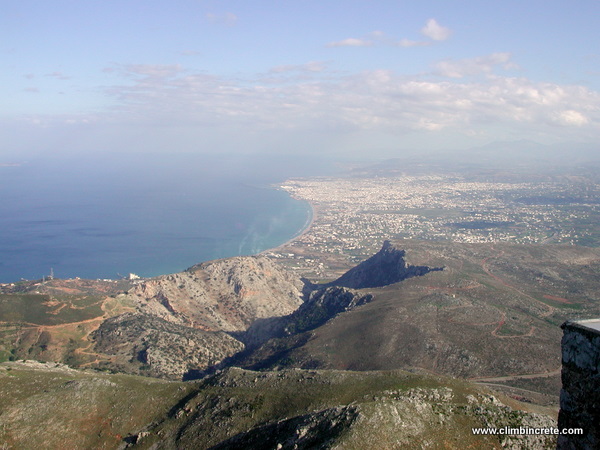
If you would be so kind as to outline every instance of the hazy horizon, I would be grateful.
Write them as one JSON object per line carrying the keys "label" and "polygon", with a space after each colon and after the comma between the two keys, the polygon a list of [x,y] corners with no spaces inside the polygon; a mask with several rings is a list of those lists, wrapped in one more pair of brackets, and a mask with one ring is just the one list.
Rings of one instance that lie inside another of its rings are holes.
{"label": "hazy horizon", "polygon": [[261,8],[239,1],[183,1],[175,4],[158,1],[48,2],[28,0],[6,3],[0,22],[2,65],[0,124],[0,163],[22,162],[44,155],[84,158],[89,155],[200,153],[236,155],[270,154],[319,156],[333,158],[389,158],[417,152],[462,151],[498,142],[525,140],[560,149],[577,145],[588,146],[591,155],[598,140],[600,107],[599,56],[595,47],[600,4],[594,1],[506,2],[499,4],[465,4],[459,1],[410,3],[395,2],[261,2]]}

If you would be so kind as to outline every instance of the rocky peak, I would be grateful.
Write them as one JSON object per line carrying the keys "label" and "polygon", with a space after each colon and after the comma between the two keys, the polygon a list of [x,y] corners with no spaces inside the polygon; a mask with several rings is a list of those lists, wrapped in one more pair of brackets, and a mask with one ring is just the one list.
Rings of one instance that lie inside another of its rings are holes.
{"label": "rocky peak", "polygon": [[357,289],[366,288],[380,287],[399,282],[405,279],[416,276],[421,276],[431,271],[440,270],[444,268],[433,268],[426,266],[417,266],[409,265],[405,260],[405,251],[395,247],[390,241],[386,240],[379,252],[350,270],[330,284]]}

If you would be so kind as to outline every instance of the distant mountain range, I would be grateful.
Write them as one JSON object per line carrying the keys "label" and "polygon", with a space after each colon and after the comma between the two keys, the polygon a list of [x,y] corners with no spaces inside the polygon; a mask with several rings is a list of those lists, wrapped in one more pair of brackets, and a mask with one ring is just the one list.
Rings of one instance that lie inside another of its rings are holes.
{"label": "distant mountain range", "polygon": [[402,174],[414,175],[435,173],[459,173],[467,178],[478,177],[487,178],[491,174],[500,172],[504,181],[509,177],[526,181],[532,177],[543,178],[552,175],[595,175],[600,167],[600,145],[595,145],[577,142],[548,145],[529,140],[518,140],[516,141],[499,141],[465,149],[450,149],[426,152],[419,152],[407,150],[400,152],[398,157],[388,159],[369,165],[363,165],[350,171],[356,176],[386,176]]}

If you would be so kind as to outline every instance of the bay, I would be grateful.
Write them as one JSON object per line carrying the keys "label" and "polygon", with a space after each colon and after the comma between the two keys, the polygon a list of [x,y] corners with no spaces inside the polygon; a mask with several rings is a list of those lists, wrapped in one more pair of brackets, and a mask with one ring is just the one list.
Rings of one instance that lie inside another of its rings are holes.
{"label": "bay", "polygon": [[115,278],[132,273],[145,277],[177,272],[203,261],[234,256],[255,254],[282,244],[302,231],[310,222],[312,211],[308,204],[291,198],[274,186],[290,177],[318,175],[331,170],[326,163],[271,156],[129,155],[83,159],[45,157],[13,167],[0,167],[0,282],[13,282],[22,279],[38,279],[53,273],[58,278]]}

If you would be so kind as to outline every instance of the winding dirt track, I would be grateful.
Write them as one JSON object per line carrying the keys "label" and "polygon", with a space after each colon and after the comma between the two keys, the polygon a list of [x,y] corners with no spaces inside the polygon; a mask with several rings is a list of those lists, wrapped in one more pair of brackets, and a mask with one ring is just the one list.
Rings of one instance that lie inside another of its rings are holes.
{"label": "winding dirt track", "polygon": [[561,374],[561,368],[552,371],[539,373],[528,374],[514,375],[486,377],[482,377],[468,378],[469,381],[486,383],[499,382],[521,379],[528,379],[543,378],[555,376]]}
{"label": "winding dirt track", "polygon": [[498,323],[497,327],[490,333],[495,337],[501,339],[505,339],[525,337],[532,336],[536,328],[530,323],[530,329],[526,333],[518,335],[499,335],[498,332],[506,322],[506,313],[502,312],[502,319]]}
{"label": "winding dirt track", "polygon": [[[489,267],[488,260],[492,257],[488,257],[482,261],[481,266],[485,273],[503,285],[507,287],[521,295],[532,300],[547,309],[547,311],[539,315],[543,318],[551,315],[555,312],[555,308],[530,295],[523,292],[499,277],[491,273]],[[505,253],[502,250],[497,256],[501,256]]]}
{"label": "winding dirt track", "polygon": [[[85,307],[79,307],[70,302],[60,302],[58,308],[49,312],[49,314],[56,314],[61,310],[66,307],[74,309],[84,309],[91,306],[100,303],[103,314],[96,317],[74,322],[70,322],[53,325],[43,325],[27,322],[20,322],[19,326],[14,335],[18,342],[21,336],[20,333],[25,330],[34,330],[38,333],[34,345],[38,342],[43,332],[48,331],[72,328],[82,325],[91,324],[95,324],[90,331],[96,329],[106,319],[111,316],[105,307],[105,303],[110,298],[106,297]],[[89,351],[94,343],[89,339],[89,331],[81,340],[89,344],[84,347],[80,347],[73,350],[73,354],[85,355],[96,359],[81,364],[80,367],[91,366],[89,365],[97,364],[102,361],[112,361],[113,358],[105,355]],[[14,325],[14,322],[0,321],[0,326]]]}

